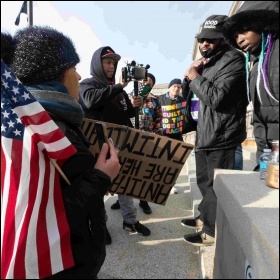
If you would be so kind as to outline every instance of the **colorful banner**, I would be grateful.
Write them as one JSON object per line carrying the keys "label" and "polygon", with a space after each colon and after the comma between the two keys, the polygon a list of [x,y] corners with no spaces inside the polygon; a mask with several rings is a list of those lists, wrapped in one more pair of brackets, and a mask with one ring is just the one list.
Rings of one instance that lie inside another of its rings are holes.
{"label": "colorful banner", "polygon": [[183,102],[179,103],[165,106],[161,106],[162,108],[162,127],[165,132],[165,134],[173,134],[182,133],[185,123],[185,118],[186,102]]}

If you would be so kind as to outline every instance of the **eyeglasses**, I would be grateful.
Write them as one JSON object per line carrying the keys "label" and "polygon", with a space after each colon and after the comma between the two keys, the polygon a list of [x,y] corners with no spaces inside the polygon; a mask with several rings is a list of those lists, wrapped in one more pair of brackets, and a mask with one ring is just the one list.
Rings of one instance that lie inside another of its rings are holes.
{"label": "eyeglasses", "polygon": [[201,38],[197,38],[198,43],[202,44],[204,41],[205,41],[210,44],[212,44],[218,39],[213,39]]}

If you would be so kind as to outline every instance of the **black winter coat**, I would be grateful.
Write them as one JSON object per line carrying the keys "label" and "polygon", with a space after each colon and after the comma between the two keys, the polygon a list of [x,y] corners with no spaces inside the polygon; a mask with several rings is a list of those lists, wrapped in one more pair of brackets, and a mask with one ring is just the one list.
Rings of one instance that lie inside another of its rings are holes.
{"label": "black winter coat", "polygon": [[[264,87],[263,79],[261,80],[260,85],[260,93],[262,104],[261,104],[257,95],[256,84],[257,86],[258,64],[258,58],[255,62],[250,74],[250,94],[254,109],[253,120],[254,134],[258,148],[259,153],[262,153],[263,149],[267,146],[271,147],[272,140],[279,140],[279,102],[276,101],[269,97]],[[279,37],[273,44],[267,68],[268,82],[273,95],[279,101]]]}
{"label": "black winter coat", "polygon": [[101,171],[94,169],[95,159],[88,149],[89,146],[82,133],[79,129],[67,125],[65,135],[75,147],[77,149],[77,153],[66,161],[62,166],[62,170],[71,183],[71,186],[67,185],[63,179],[61,179],[62,193],[71,234],[71,242],[73,255],[76,266],[63,272],[63,278],[72,279],[76,279],[81,278],[85,279],[90,275],[96,277],[102,266],[105,260],[106,252],[105,246],[106,228],[105,215],[104,196],[111,186],[111,182],[109,177]]}
{"label": "black winter coat", "polygon": [[[97,162],[95,158],[89,150],[89,143],[81,131],[80,127],[83,117],[83,112],[76,100],[65,92],[60,92],[53,90],[45,90],[49,86],[45,84],[39,87],[44,89],[40,90],[29,87],[29,89],[33,95],[42,105],[57,124],[77,151],[74,155],[59,163],[63,172],[71,183],[70,187],[61,176],[60,183],[62,191],[62,197],[70,231],[71,247],[74,260],[75,266],[48,277],[50,279],[91,279],[96,278],[105,259],[106,253],[105,241],[106,237],[106,226],[105,217],[104,196],[111,186],[111,178],[101,171],[93,168]],[[52,83],[52,88],[64,88],[58,83],[56,84]]]}
{"label": "black winter coat", "polygon": [[[70,231],[71,245],[75,266],[48,277],[48,279],[95,279],[105,260],[106,254],[105,240],[106,234],[105,209],[104,204],[104,196],[111,185],[110,178],[102,172],[93,168],[95,164],[95,159],[89,151],[87,143],[81,131],[74,127],[64,124],[62,130],[64,130],[66,136],[75,147],[77,149],[77,153],[68,159],[62,166],[62,170],[71,183],[71,186],[67,185],[65,181],[61,178],[62,195]],[[57,124],[61,127],[60,123]]]}
{"label": "black winter coat", "polygon": [[188,101],[192,90],[199,99],[199,107],[197,128],[196,141],[195,145],[197,150],[215,150],[231,148],[235,148],[245,140],[246,136],[246,111],[248,102],[247,100],[246,87],[245,58],[243,54],[227,44],[222,50],[215,55],[205,64],[202,76],[199,76],[189,83],[185,78],[184,80],[182,93]]}

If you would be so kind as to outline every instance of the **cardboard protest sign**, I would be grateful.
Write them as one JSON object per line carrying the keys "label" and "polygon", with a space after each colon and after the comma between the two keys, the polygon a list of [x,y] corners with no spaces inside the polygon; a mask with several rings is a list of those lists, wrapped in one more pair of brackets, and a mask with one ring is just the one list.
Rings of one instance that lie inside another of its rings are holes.
{"label": "cardboard protest sign", "polygon": [[[155,203],[164,205],[172,188],[176,181],[185,162],[194,146],[186,143],[165,137],[120,125],[109,123],[105,123],[107,127],[108,137],[112,139],[116,148],[119,150],[119,159],[122,167],[119,174],[112,183],[111,191],[115,193],[131,196],[143,200],[150,201]],[[86,137],[90,143],[90,150],[96,157],[99,153],[99,148],[97,142],[97,136],[95,130],[95,120],[84,119],[82,129]]]}

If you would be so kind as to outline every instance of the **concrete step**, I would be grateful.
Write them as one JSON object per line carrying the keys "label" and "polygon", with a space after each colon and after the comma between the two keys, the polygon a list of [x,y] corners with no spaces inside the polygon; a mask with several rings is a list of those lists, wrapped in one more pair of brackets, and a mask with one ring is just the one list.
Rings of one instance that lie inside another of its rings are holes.
{"label": "concrete step", "polygon": [[248,146],[244,146],[243,144],[242,148],[243,156],[243,170],[246,171],[253,171],[257,164],[256,161],[256,153],[257,149],[256,147]]}
{"label": "concrete step", "polygon": [[211,246],[208,246],[200,248],[199,252],[200,268],[200,278],[203,279],[213,279],[214,258],[215,256],[215,245]]}
{"label": "concrete step", "polygon": [[241,144],[244,146],[258,147],[257,146],[254,138],[248,138]]}
{"label": "concrete step", "polygon": [[175,185],[179,194],[170,194],[165,206],[152,203],[148,203],[153,211],[151,215],[145,215],[139,206],[139,200],[135,199],[134,204],[137,209],[139,221],[151,230],[151,235],[147,237],[136,235],[129,235],[122,227],[122,216],[120,210],[111,210],[110,207],[117,199],[117,195],[105,197],[105,205],[108,217],[107,226],[112,238],[112,244],[107,246],[107,256],[99,274],[99,279],[199,279],[199,256],[196,249],[184,242],[183,237],[186,232],[185,228],[181,224],[181,220],[192,215],[190,208],[190,192],[187,166],[185,165],[180,174]]}
{"label": "concrete step", "polygon": [[243,155],[243,159],[245,160],[249,160],[247,159],[254,161],[256,160],[256,154],[257,148],[252,146],[250,146],[242,145]]}

